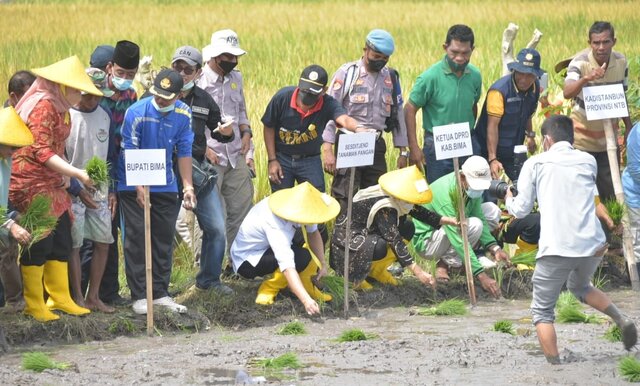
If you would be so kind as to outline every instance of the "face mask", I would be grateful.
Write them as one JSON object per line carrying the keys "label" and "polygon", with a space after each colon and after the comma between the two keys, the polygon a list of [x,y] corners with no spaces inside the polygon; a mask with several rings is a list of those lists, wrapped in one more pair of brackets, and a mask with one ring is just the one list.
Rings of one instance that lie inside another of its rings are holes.
{"label": "face mask", "polygon": [[543,136],[543,140],[541,145],[544,152],[548,151],[550,146],[548,146],[547,138],[549,137],[545,136],[547,135]]}
{"label": "face mask", "polygon": [[317,95],[302,91],[300,91],[301,98],[301,102],[306,106],[314,106],[318,100],[319,99],[319,95]]}
{"label": "face mask", "polygon": [[453,72],[463,72],[468,64],[468,61],[463,64],[459,64],[454,61],[447,55],[446,54],[446,59],[448,64]]}
{"label": "face mask", "polygon": [[153,106],[158,112],[163,113],[167,113],[173,111],[175,107],[175,103],[172,103],[171,105],[164,107],[159,107],[155,100],[155,98],[152,99],[152,104]]}
{"label": "face mask", "polygon": [[132,87],[133,80],[118,77],[114,75],[113,75],[111,79],[112,83],[115,87],[117,89],[121,91],[124,91]]}
{"label": "face mask", "polygon": [[221,60],[222,61],[218,62],[218,65],[224,72],[226,74],[230,73],[237,65],[237,62],[233,62]]}
{"label": "face mask", "polygon": [[368,69],[373,72],[378,72],[380,71],[386,66],[387,62],[386,60],[372,60],[367,58],[368,60]]}
{"label": "face mask", "polygon": [[483,197],[482,196],[484,191],[482,190],[476,190],[469,188],[466,191],[467,196],[471,199],[475,199]]}
{"label": "face mask", "polygon": [[191,90],[194,86],[194,80],[192,80],[186,84],[182,87],[181,91],[184,92]]}

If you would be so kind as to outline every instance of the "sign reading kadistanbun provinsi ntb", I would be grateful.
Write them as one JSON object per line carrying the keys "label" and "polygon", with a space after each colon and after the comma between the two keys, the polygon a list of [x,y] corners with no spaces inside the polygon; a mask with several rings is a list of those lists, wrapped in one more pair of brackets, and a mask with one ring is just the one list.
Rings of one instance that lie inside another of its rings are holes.
{"label": "sign reading kadistanbun provinsi ntb", "polygon": [[434,144],[436,153],[436,159],[439,160],[468,156],[473,154],[471,135],[468,122],[446,125],[433,127]]}
{"label": "sign reading kadistanbun provinsi ntb", "polygon": [[166,149],[124,149],[126,181],[128,186],[155,186],[167,184],[166,167]]}
{"label": "sign reading kadistanbun provinsi ntb", "polygon": [[585,87],[583,89],[583,93],[586,116],[589,121],[595,120],[616,118],[620,118],[628,116],[628,109],[624,89],[622,84],[612,84],[608,85]]}
{"label": "sign reading kadistanbun provinsi ntb", "polygon": [[376,132],[362,132],[364,133],[348,134],[339,135],[338,145],[336,167],[341,168],[364,166],[372,165],[374,161],[374,156],[376,136]]}

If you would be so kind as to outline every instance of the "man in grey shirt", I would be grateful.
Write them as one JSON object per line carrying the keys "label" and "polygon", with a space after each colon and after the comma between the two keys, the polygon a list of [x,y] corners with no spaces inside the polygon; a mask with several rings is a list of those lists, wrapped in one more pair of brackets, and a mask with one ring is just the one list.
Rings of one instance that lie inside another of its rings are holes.
{"label": "man in grey shirt", "polygon": [[596,216],[595,206],[597,167],[595,159],[587,153],[573,148],[573,124],[570,118],[560,115],[554,115],[544,121],[542,128],[544,153],[529,158],[524,164],[518,180],[518,196],[514,197],[509,190],[506,196],[506,206],[510,213],[520,219],[530,213],[537,199],[541,217],[540,223],[541,229],[536,266],[533,277],[532,321],[535,326],[540,344],[546,359],[553,364],[560,364],[555,328],[553,324],[555,318],[554,309],[562,287],[566,283],[568,289],[581,301],[611,317],[621,330],[624,347],[628,350],[637,343],[637,330],[632,320],[622,314],[605,293],[593,286],[590,281],[608,247],[604,233]]}

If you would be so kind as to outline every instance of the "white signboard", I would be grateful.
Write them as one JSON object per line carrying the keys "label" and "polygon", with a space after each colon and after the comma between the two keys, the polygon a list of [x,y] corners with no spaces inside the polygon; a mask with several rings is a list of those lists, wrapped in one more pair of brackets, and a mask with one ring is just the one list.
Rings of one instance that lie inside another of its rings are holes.
{"label": "white signboard", "polygon": [[583,88],[583,94],[587,119],[588,121],[614,118],[619,118],[628,116],[628,111],[626,99],[622,84],[607,85],[586,87]]}
{"label": "white signboard", "polygon": [[463,123],[459,123],[433,127],[434,143],[437,160],[450,159],[450,158],[468,156],[473,154],[472,143],[469,125],[468,121]]}
{"label": "white signboard", "polygon": [[372,165],[374,161],[374,153],[375,149],[376,133],[372,132],[364,132],[366,133],[344,134],[339,137],[337,155],[336,168],[342,168],[365,166]]}
{"label": "white signboard", "polygon": [[126,181],[128,186],[155,186],[167,184],[166,169],[166,149],[124,149]]}

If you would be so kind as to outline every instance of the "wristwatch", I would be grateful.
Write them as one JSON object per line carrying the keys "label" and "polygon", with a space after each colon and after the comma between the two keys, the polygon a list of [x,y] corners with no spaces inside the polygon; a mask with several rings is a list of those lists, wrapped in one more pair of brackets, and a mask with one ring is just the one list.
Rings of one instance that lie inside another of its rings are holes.
{"label": "wristwatch", "polygon": [[525,131],[525,135],[529,138],[534,138],[536,137],[536,133],[533,131],[529,132]]}
{"label": "wristwatch", "polygon": [[401,157],[405,157],[408,158],[409,156],[409,152],[408,150],[404,150],[399,152],[401,153],[399,154]]}

